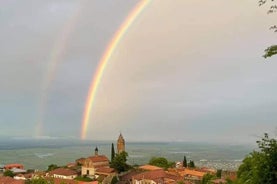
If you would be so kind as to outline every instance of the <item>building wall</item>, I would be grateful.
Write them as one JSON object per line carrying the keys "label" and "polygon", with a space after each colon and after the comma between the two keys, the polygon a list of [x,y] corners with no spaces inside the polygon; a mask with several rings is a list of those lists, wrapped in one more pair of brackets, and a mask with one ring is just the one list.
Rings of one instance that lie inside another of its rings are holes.
{"label": "building wall", "polygon": [[95,168],[93,167],[88,167],[82,166],[81,175],[88,175],[92,176],[95,175]]}
{"label": "building wall", "polygon": [[73,175],[67,176],[55,174],[52,176],[55,178],[70,179],[75,179],[73,178],[77,177],[77,175]]}
{"label": "building wall", "polygon": [[147,179],[138,180],[134,179],[132,183],[133,184],[157,184],[155,181]]}

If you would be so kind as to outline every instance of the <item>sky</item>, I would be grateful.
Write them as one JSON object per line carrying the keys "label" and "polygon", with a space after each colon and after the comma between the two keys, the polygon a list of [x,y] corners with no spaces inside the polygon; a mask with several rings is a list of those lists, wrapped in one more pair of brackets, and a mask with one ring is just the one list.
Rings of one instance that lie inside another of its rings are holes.
{"label": "sky", "polygon": [[[277,133],[277,86],[277,69],[276,56],[265,60],[262,56],[265,48],[277,42],[276,35],[267,28],[276,22],[276,15],[267,15],[267,6],[259,7],[257,2],[252,0],[205,0],[153,0],[138,16],[124,35],[111,57],[101,79],[92,109],[86,138],[92,140],[108,140],[115,139],[121,131],[127,141],[199,141],[241,143],[253,142],[266,131],[274,137]],[[80,138],[82,120],[89,87],[102,55],[115,33],[139,0],[114,0],[96,1],[82,0],[78,1],[68,0],[28,0],[24,1],[8,0],[1,0],[0,13],[0,67],[0,137],[63,137]]]}

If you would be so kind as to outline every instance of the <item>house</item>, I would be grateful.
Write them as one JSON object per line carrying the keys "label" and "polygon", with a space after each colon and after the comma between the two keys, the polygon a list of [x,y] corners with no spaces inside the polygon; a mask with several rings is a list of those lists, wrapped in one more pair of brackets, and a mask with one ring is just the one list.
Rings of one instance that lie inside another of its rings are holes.
{"label": "house", "polygon": [[71,179],[66,179],[58,178],[54,178],[53,180],[54,184],[79,184],[79,182]]}
{"label": "house", "polygon": [[43,171],[37,171],[32,174],[32,178],[42,178],[46,177],[46,175],[47,173]]}
{"label": "house", "polygon": [[14,168],[20,169],[24,169],[24,166],[22,164],[14,163],[12,164],[7,164],[4,166],[4,170],[10,170]]}
{"label": "house", "polygon": [[85,159],[83,162],[81,170],[81,175],[94,176],[95,176],[96,172],[97,169],[102,168],[110,168],[109,166],[109,162],[108,158],[104,155],[98,155],[98,149],[96,146],[94,156],[91,156]]}
{"label": "house", "polygon": [[67,179],[71,179],[71,180],[75,178],[75,176],[76,178],[78,174],[77,171],[71,170],[72,169],[62,168],[58,168],[56,169],[55,169],[49,172],[48,175],[48,176],[56,178]]}
{"label": "house", "polygon": [[97,168],[95,172],[95,174],[100,175],[109,176],[107,175],[115,174],[116,173],[114,169],[113,168],[105,167],[99,167],[101,168]]}
{"label": "house", "polygon": [[74,163],[68,163],[66,166],[69,168],[73,168],[77,166],[76,162],[72,162]]}
{"label": "house", "polygon": [[86,159],[87,158],[80,158],[75,161],[76,163],[76,165],[83,165]]}
{"label": "house", "polygon": [[4,165],[0,164],[0,172],[4,171]]}
{"label": "house", "polygon": [[119,175],[119,184],[131,184],[132,182],[133,177],[138,174],[143,172],[140,170],[132,170],[132,171]]}
{"label": "house", "polygon": [[166,172],[163,170],[154,170],[152,171],[147,171],[133,176],[132,179],[132,184],[143,184],[147,183],[152,184],[168,184],[175,183],[178,181],[182,181],[182,178],[175,175],[170,174]]}
{"label": "house", "polygon": [[26,170],[17,168],[13,168],[9,170],[11,171],[15,174],[22,174],[28,172]]}
{"label": "house", "polygon": [[163,168],[151,165],[143,165],[138,168],[144,170],[148,171],[159,170],[163,170]]}
{"label": "house", "polygon": [[89,182],[79,181],[78,184],[98,184],[98,181],[93,181]]}
{"label": "house", "polygon": [[207,173],[205,172],[203,172],[191,169],[186,168],[186,169],[179,171],[179,174],[184,178],[185,178],[186,181],[196,182],[200,182],[205,174]]}
{"label": "house", "polygon": [[0,184],[23,184],[26,182],[23,180],[17,180],[13,178],[4,176],[5,177],[0,177]]}
{"label": "house", "polygon": [[20,180],[24,180],[31,179],[33,176],[33,174],[18,174],[12,178],[15,178],[13,179]]}

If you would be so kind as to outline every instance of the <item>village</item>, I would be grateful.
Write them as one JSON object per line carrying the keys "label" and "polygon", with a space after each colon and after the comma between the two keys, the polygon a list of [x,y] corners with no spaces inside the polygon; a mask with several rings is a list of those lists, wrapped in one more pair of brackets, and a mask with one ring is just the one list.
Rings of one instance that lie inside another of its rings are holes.
{"label": "village", "polygon": [[195,166],[193,161],[187,162],[185,157],[183,161],[178,161],[170,162],[161,157],[153,158],[150,160],[149,164],[137,166],[131,166],[127,164],[127,158],[128,154],[125,149],[125,141],[121,133],[120,134],[117,140],[117,153],[115,153],[114,146],[112,143],[111,154],[111,159],[110,161],[106,155],[101,155],[101,151],[97,147],[94,149],[94,153],[86,158],[78,158],[74,162],[66,164],[66,166],[49,165],[47,171],[25,170],[23,165],[19,163],[0,165],[0,184],[31,184],[35,183],[66,184],[116,184],[171,184],[175,183],[182,184],[196,184],[205,183],[221,184],[228,183],[236,179],[236,172],[232,171],[225,171],[204,167],[199,168]]}

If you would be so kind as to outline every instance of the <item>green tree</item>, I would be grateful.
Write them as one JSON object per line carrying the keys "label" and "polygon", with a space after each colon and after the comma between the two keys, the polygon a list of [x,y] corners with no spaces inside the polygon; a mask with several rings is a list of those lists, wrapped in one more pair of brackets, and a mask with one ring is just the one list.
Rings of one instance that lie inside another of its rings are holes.
{"label": "green tree", "polygon": [[120,173],[121,172],[127,171],[130,167],[127,163],[127,161],[128,153],[123,151],[123,152],[120,153],[115,155],[114,159],[111,162],[111,167],[115,169]]}
{"label": "green tree", "polygon": [[119,181],[117,177],[118,176],[114,176],[111,181],[111,184],[115,184]]}
{"label": "green tree", "polygon": [[222,174],[222,169],[217,169],[216,176],[217,178],[221,178]]}
{"label": "green tree", "polygon": [[277,143],[276,139],[272,138],[269,138],[268,134],[265,133],[263,138],[257,142],[259,149],[259,151],[254,151],[247,156],[243,161],[243,162],[239,168],[237,173],[238,177],[238,183],[264,184],[270,184],[277,183]]}
{"label": "green tree", "polygon": [[149,164],[152,165],[164,168],[166,169],[173,166],[174,164],[174,162],[171,162],[166,159],[167,158],[161,157],[154,157],[150,159]]}
{"label": "green tree", "polygon": [[47,171],[51,171],[55,169],[60,168],[55,164],[50,164],[48,167]]}
{"label": "green tree", "polygon": [[114,144],[112,142],[111,153],[111,161],[114,159],[115,155],[115,153]]}
{"label": "green tree", "polygon": [[187,161],[186,156],[184,156],[183,163],[183,167],[187,167]]}
{"label": "green tree", "polygon": [[[267,4],[269,4],[270,7],[267,13],[270,14],[277,12],[277,4],[275,4],[274,0],[259,0],[258,2],[260,7],[261,6]],[[265,58],[270,57],[277,54],[277,45],[273,45],[269,46],[266,50],[265,48],[265,54],[262,56]],[[277,32],[277,26],[275,25],[274,25],[269,28],[275,32]]]}
{"label": "green tree", "polygon": [[270,57],[277,54],[277,45],[273,45],[271,46],[266,49],[265,50],[265,54],[262,56],[265,58]]}
{"label": "green tree", "polygon": [[74,178],[74,180],[79,181],[84,181],[88,182],[93,181],[93,180],[85,175],[86,176],[78,176]]}
{"label": "green tree", "polygon": [[5,176],[14,177],[15,175],[11,170],[7,170],[2,174]]}
{"label": "green tree", "polygon": [[188,166],[188,167],[192,168],[196,168],[195,167],[194,161],[190,160]]}
{"label": "green tree", "polygon": [[214,175],[208,173],[204,175],[202,179],[202,182],[200,183],[205,184],[210,184],[212,180],[216,178]]}

